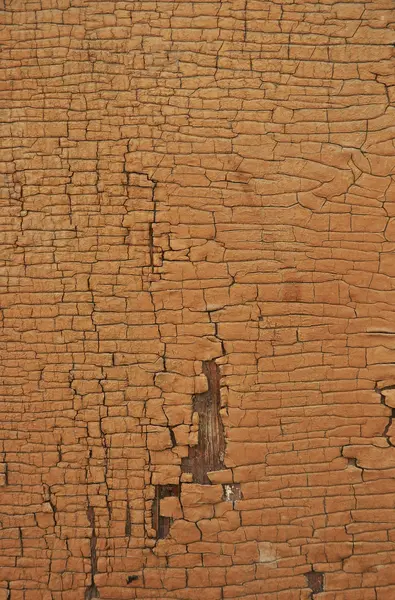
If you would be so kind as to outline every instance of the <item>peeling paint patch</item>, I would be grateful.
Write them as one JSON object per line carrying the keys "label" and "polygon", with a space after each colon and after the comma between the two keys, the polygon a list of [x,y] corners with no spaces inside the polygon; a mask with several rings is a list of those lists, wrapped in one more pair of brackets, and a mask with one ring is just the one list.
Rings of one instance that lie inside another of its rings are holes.
{"label": "peeling paint patch", "polygon": [[277,560],[277,556],[275,550],[273,546],[274,545],[269,542],[261,542],[258,544],[259,552],[259,561],[262,563],[268,563],[273,562]]}
{"label": "peeling paint patch", "polygon": [[180,489],[178,485],[157,485],[155,488],[155,496],[152,509],[153,519],[153,527],[155,530],[157,539],[165,539],[169,533],[171,525],[174,522],[172,517],[161,514],[161,501],[165,498],[172,497],[179,498],[180,494]]}
{"label": "peeling paint patch", "polygon": [[316,571],[311,571],[305,575],[306,577],[308,587],[312,590],[313,595],[324,591],[324,573]]}
{"label": "peeling paint patch", "polygon": [[207,361],[203,363],[203,372],[207,379],[208,383],[208,390],[202,393],[195,395],[193,401],[193,409],[199,416],[199,425],[198,442],[197,446],[191,447],[190,446],[188,456],[182,460],[182,471],[185,473],[192,473],[194,482],[202,484],[210,484],[210,480],[207,473],[224,469],[225,442],[224,429],[220,413],[221,406],[220,393],[220,381],[219,368],[215,361]]}
{"label": "peeling paint patch", "polygon": [[224,491],[224,500],[228,502],[234,502],[238,500],[241,500],[242,498],[241,488],[239,484],[225,484],[223,485]]}

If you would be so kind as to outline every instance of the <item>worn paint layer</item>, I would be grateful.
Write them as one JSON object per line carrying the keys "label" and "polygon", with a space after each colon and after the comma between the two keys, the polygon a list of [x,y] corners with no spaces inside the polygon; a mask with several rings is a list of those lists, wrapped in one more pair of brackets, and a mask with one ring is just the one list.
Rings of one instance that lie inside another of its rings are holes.
{"label": "worn paint layer", "polygon": [[230,0],[190,1],[6,0],[2,10],[0,111],[0,600],[201,600],[327,600],[389,600],[394,597],[395,387],[395,291],[394,8],[392,0],[350,1]]}

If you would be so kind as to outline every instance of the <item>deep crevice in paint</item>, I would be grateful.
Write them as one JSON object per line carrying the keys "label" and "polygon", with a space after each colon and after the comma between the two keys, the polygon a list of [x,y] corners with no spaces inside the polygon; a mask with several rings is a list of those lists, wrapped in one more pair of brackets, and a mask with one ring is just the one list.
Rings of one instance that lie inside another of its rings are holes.
{"label": "deep crevice in paint", "polygon": [[199,417],[198,445],[189,448],[188,456],[182,459],[181,467],[184,473],[192,473],[194,483],[207,484],[211,483],[207,473],[224,469],[225,441],[224,429],[220,413],[221,406],[220,391],[220,379],[219,368],[215,361],[208,361],[203,363],[203,372],[207,379],[208,385],[208,391],[195,395],[193,399],[193,410],[198,413]]}
{"label": "deep crevice in paint", "polygon": [[175,497],[179,498],[180,494],[180,485],[157,485],[155,488],[155,496],[152,507],[152,514],[153,528],[156,530],[156,539],[162,539],[166,538],[170,530],[173,520],[171,517],[160,515],[160,500],[167,497]]}
{"label": "deep crevice in paint", "polygon": [[93,506],[88,506],[87,513],[88,520],[92,531],[90,541],[90,551],[91,573],[91,580],[85,592],[84,600],[91,600],[95,598],[100,598],[100,595],[94,580],[95,576],[97,572],[97,555],[96,550],[97,540],[95,519],[95,515]]}

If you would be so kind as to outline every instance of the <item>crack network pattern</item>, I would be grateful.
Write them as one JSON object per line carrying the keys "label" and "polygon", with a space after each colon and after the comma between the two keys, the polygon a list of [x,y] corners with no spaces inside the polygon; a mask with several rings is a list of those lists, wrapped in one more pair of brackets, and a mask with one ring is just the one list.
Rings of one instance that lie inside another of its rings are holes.
{"label": "crack network pattern", "polygon": [[2,16],[0,195],[0,350],[1,354],[0,493],[0,600],[81,600],[108,599],[209,600],[387,600],[395,596],[395,412],[395,127],[395,20],[393,0],[349,1],[163,0],[4,0]]}

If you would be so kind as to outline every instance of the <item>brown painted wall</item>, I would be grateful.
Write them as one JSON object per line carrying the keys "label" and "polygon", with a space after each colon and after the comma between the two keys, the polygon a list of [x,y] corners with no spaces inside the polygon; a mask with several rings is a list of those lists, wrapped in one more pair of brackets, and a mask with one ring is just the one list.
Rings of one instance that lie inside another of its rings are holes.
{"label": "brown painted wall", "polygon": [[0,600],[176,599],[181,600],[390,600],[395,598],[395,426],[392,422],[395,406],[395,210],[394,5],[392,1],[222,0],[199,1],[5,0],[1,38],[1,273],[1,413]]}

